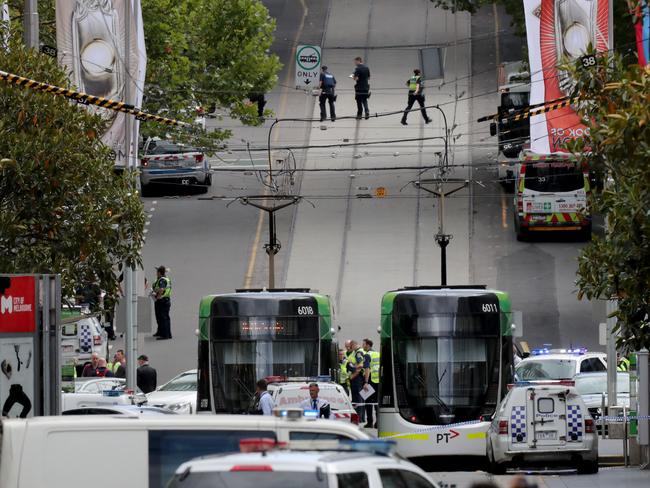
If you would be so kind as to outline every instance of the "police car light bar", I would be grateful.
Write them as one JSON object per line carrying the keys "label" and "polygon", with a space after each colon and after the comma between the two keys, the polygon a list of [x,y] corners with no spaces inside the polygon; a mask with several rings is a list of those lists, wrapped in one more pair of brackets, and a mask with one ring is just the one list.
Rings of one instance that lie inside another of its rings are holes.
{"label": "police car light bar", "polygon": [[547,354],[550,354],[550,350],[547,348],[536,348],[531,351],[531,355],[535,356]]}
{"label": "police car light bar", "polygon": [[268,383],[276,383],[285,382],[289,383],[294,382],[302,382],[306,383],[315,382],[331,382],[332,380],[331,375],[322,375],[307,377],[291,377],[285,376],[276,375],[272,376],[268,376],[264,378]]}

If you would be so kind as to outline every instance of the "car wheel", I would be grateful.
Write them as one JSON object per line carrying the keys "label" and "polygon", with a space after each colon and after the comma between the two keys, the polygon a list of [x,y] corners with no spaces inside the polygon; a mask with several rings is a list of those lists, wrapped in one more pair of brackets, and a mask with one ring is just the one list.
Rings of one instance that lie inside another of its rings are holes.
{"label": "car wheel", "polygon": [[211,186],[212,184],[212,174],[210,173],[209,172],[206,176],[204,184],[207,186]]}
{"label": "car wheel", "polygon": [[516,232],[516,237],[517,241],[522,242],[527,242],[528,238],[528,232],[520,228]]}
{"label": "car wheel", "polygon": [[598,460],[591,460],[589,461],[582,461],[578,467],[577,472],[580,474],[594,474],[598,473],[599,469]]}
{"label": "car wheel", "polygon": [[582,228],[580,232],[579,236],[581,240],[587,242],[591,241],[592,230],[592,226],[593,225],[589,224],[588,225]]}

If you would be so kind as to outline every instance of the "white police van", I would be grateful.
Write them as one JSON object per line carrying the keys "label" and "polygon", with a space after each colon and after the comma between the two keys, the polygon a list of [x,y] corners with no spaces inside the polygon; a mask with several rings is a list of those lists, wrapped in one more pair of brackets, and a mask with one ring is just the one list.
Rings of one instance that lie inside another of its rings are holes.
{"label": "white police van", "polygon": [[416,488],[438,488],[424,471],[408,461],[391,455],[388,449],[395,443],[379,440],[323,443],[291,443],[287,446],[280,446],[274,441],[262,438],[244,440],[240,442],[241,453],[219,456],[210,456],[190,461],[180,466],[167,488],[245,488],[255,486],[267,488],[283,488],[301,486],[313,488],[383,488],[403,487]]}
{"label": "white police van", "polygon": [[[126,475],[126,486],[144,488],[164,488],[180,464],[199,456],[239,451],[239,443],[243,438],[258,437],[270,438],[280,443],[292,441],[351,440],[370,439],[361,429],[349,423],[321,419],[317,421],[302,418],[303,411],[278,411],[278,416],[228,415],[168,415],[154,416],[122,415],[108,416],[90,415],[3,420],[1,424],[0,457],[0,488],[87,488],[90,484],[94,488],[113,488]],[[109,474],[117,466],[120,473]],[[92,446],[81,450],[76,446]]]}
{"label": "white police van", "polygon": [[596,473],[598,469],[598,444],[595,423],[581,397],[574,387],[574,382],[569,380],[549,382],[519,382],[513,385],[502,401],[489,427],[487,439],[487,455],[491,471],[495,473],[504,473],[507,467],[560,465],[577,468],[579,473]]}
{"label": "white police van", "polygon": [[515,378],[520,381],[552,380],[573,379],[578,373],[589,373],[606,371],[607,367],[606,353],[590,352],[585,348],[580,347],[564,349],[553,349],[546,347],[532,349],[530,356],[520,361],[515,367]]}

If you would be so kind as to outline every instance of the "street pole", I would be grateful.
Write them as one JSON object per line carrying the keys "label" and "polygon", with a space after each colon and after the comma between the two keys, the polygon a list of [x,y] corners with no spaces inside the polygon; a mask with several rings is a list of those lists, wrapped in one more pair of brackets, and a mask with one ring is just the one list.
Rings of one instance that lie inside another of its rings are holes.
{"label": "street pole", "polygon": [[[126,324],[125,330],[126,334],[126,380],[127,388],[135,390],[137,384],[136,375],[136,367],[138,346],[137,317],[137,290],[135,266],[126,266],[125,272]],[[131,98],[129,77],[130,69],[130,48],[131,0],[127,0],[125,5],[124,24],[124,68],[127,74],[125,78],[123,102],[130,103]],[[131,178],[136,169],[135,159],[131,154],[133,120],[130,115],[124,114],[124,152],[126,159],[126,166]],[[135,183],[132,179],[132,191],[136,191]]]}
{"label": "street pole", "polygon": [[607,317],[606,321],[607,339],[606,343],[607,363],[607,374],[608,408],[617,405],[617,362],[616,335],[613,329],[617,324],[617,319],[609,316],[617,310],[617,301],[609,299],[606,303],[606,313]]}
{"label": "street pole", "polygon": [[24,42],[27,48],[39,49],[39,31],[38,0],[25,0],[24,7]]}
{"label": "street pole", "polygon": [[[439,200],[438,209],[438,232],[433,236],[440,248],[441,286],[447,286],[447,260],[446,249],[448,245],[453,238],[453,235],[444,233],[444,206],[445,198],[461,190],[469,185],[469,180],[447,179],[438,178],[440,179],[422,180],[413,182],[414,186],[436,196]],[[460,185],[447,192],[444,191],[444,183],[461,183]],[[435,184],[437,189],[435,190],[426,187],[425,184]]]}
{"label": "street pole", "polygon": [[277,242],[275,227],[275,211],[268,211],[269,230],[269,243],[264,247],[268,255],[269,265],[268,288],[273,290],[275,287],[275,267],[274,256],[278,253],[280,248]]}

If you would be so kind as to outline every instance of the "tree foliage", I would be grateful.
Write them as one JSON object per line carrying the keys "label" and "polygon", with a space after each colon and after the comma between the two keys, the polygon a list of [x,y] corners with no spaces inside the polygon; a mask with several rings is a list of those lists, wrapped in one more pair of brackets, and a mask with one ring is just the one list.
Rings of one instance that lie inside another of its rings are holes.
{"label": "tree foliage", "polygon": [[[113,172],[114,161],[98,136],[105,126],[102,119],[60,97],[4,83],[0,83],[0,270],[4,273],[61,273],[64,295],[71,296],[76,286],[85,283],[96,282],[112,295],[117,289],[115,266],[125,261],[132,264],[140,263],[139,253],[143,243],[144,211],[138,194],[130,191],[132,181],[127,173],[117,177]],[[8,72],[29,73],[33,77],[58,86],[69,86],[66,76],[53,59],[25,49],[17,42],[13,42],[8,52],[0,51],[0,67]]]}
{"label": "tree foliage", "polygon": [[591,203],[593,211],[605,216],[609,225],[603,237],[596,236],[580,253],[577,283],[580,295],[592,299],[619,298],[617,315],[620,332],[619,345],[626,351],[650,348],[650,212],[650,115],[648,108],[650,101],[650,69],[627,63],[621,55],[598,57],[597,67],[590,69],[581,69],[578,65],[568,67],[576,81],[575,94],[584,102],[580,104],[580,112],[589,130],[589,139],[578,140],[569,145],[570,151],[585,155],[584,160],[597,173],[610,181],[602,189],[596,188]]}

